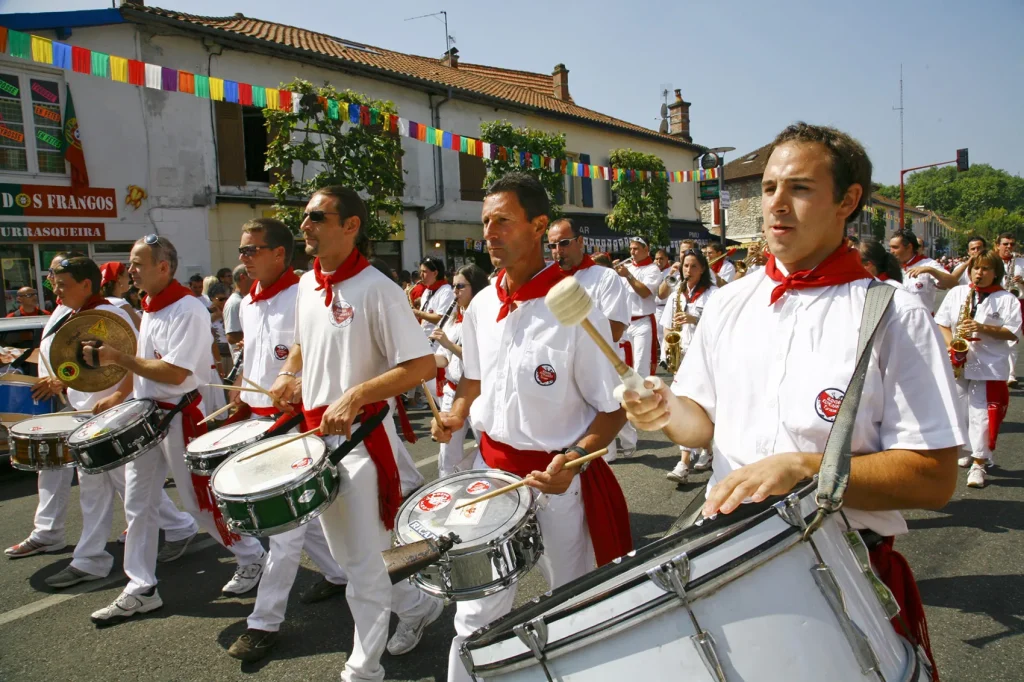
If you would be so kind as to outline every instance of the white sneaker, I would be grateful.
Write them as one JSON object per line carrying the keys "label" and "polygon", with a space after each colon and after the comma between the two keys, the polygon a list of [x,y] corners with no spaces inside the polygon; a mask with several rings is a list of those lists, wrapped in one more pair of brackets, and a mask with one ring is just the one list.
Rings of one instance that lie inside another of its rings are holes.
{"label": "white sneaker", "polygon": [[396,656],[405,654],[413,650],[420,642],[425,628],[439,618],[444,609],[444,604],[441,599],[430,597],[432,602],[429,611],[420,619],[408,622],[400,620],[396,629],[395,633],[387,643],[387,651],[391,654]]}
{"label": "white sneaker", "polygon": [[245,566],[238,566],[232,578],[222,589],[222,594],[235,595],[239,595],[244,594],[257,587],[262,577],[266,553],[259,561]]}
{"label": "white sneaker", "polygon": [[696,462],[691,464],[693,470],[699,472],[706,471],[712,468],[712,452],[708,449],[701,449],[700,454]]}
{"label": "white sneaker", "polygon": [[154,586],[151,596],[140,595],[132,595],[123,591],[115,601],[106,607],[91,614],[91,620],[98,625],[108,625],[122,622],[138,613],[145,613],[153,611],[162,607],[163,602]]}
{"label": "white sneaker", "polygon": [[678,484],[686,484],[688,481],[689,470],[683,462],[679,460],[673,470],[666,475],[667,479]]}
{"label": "white sneaker", "polygon": [[958,464],[960,468],[968,468],[971,466],[973,459],[971,456],[965,456],[958,459]]}
{"label": "white sneaker", "polygon": [[980,465],[975,464],[972,465],[967,478],[967,487],[982,488],[986,486],[986,477],[984,467]]}

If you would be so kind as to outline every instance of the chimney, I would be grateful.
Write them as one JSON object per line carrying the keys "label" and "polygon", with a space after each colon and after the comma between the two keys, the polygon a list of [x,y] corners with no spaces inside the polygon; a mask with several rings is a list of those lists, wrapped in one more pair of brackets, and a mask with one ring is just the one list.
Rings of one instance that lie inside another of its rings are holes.
{"label": "chimney", "polygon": [[454,68],[458,68],[459,50],[453,46],[443,55],[440,61],[447,66]]}
{"label": "chimney", "polygon": [[552,75],[553,91],[553,96],[557,99],[567,102],[570,101],[570,97],[568,83],[568,70],[564,64],[559,63],[555,67]]}
{"label": "chimney", "polygon": [[689,110],[691,103],[687,102],[682,99],[680,89],[674,91],[676,100],[668,105],[670,122],[669,131],[670,135],[681,138],[688,142],[692,142],[692,138],[690,132],[690,123]]}

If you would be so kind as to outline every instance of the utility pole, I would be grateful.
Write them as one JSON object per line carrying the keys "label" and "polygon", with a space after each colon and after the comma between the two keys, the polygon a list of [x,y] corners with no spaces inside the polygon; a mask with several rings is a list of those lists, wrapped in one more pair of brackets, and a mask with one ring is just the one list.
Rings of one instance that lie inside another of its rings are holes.
{"label": "utility pole", "polygon": [[[900,168],[904,169],[904,115],[903,92],[903,84],[902,63],[900,66],[899,107],[893,107],[893,110],[899,111],[900,123],[900,139],[901,159]],[[903,229],[902,224],[901,224],[899,229]]]}

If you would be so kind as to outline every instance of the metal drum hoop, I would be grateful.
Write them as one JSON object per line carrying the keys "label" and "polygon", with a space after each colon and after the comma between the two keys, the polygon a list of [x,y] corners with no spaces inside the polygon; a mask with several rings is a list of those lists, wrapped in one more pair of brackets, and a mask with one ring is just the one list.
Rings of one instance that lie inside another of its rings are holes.
{"label": "metal drum hoop", "polygon": [[216,497],[227,501],[243,503],[248,502],[257,502],[276,497],[297,487],[308,482],[321,473],[325,467],[331,467],[333,475],[338,478],[337,467],[330,463],[325,444],[325,451],[323,459],[318,463],[313,465],[298,478],[288,481],[268,490],[257,493],[241,495],[237,494],[228,494],[217,492],[213,487],[213,481],[220,469],[233,459],[233,455],[241,454],[243,450],[237,451],[226,460],[216,467],[210,477],[211,487]]}
{"label": "metal drum hoop", "polygon": [[[71,444],[75,447],[80,449],[97,445],[110,441],[124,433],[130,429],[138,426],[141,422],[134,422],[111,431],[98,438],[92,438],[87,441],[82,441],[81,444]],[[152,414],[160,409],[152,399],[136,399],[128,402],[145,402],[151,404],[153,409],[146,412],[141,418],[142,421],[147,421]],[[154,444],[161,442],[166,436],[166,431],[161,431],[158,440]],[[80,427],[68,435],[69,445],[71,437]],[[98,417],[104,413],[101,413],[93,418]],[[88,421],[82,424],[83,427]]]}

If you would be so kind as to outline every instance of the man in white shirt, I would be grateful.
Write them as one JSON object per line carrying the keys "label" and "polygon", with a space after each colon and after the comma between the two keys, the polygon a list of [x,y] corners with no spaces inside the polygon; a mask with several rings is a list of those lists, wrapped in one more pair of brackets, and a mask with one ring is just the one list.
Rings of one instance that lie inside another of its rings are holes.
{"label": "man in white shirt", "polygon": [[[1006,232],[999,235],[995,249],[1003,263],[1005,273],[1001,281],[1003,288],[1017,297],[1020,301],[1023,311],[1024,309],[1024,259],[1014,255],[1016,240],[1015,236],[1011,233]],[[1011,345],[1010,370],[1008,385],[1012,388],[1017,388],[1018,384],[1016,376],[1016,366],[1020,345],[1015,341]]]}
{"label": "man in white shirt", "polygon": [[[458,386],[451,411],[432,423],[432,435],[443,443],[469,419],[481,442],[476,468],[498,468],[529,479],[527,485],[544,494],[537,513],[546,551],[537,564],[551,588],[556,588],[630,551],[632,546],[625,500],[609,466],[601,459],[590,461],[588,470],[563,469],[565,462],[607,446],[625,420],[611,393],[619,381],[608,362],[593,362],[600,352],[580,326],[562,327],[542,299],[564,276],[556,264],[545,265],[541,244],[548,225],[549,199],[543,186],[531,175],[515,172],[504,175],[486,190],[483,210],[484,236],[493,263],[500,271],[495,283],[476,296],[463,319],[464,375]],[[459,657],[459,647],[472,632],[511,611],[517,588],[512,586],[492,596],[458,603],[448,669],[448,682],[471,680]],[[610,327],[604,315],[595,308],[588,318],[610,343]]]}
{"label": "man in white shirt", "polygon": [[723,245],[716,241],[712,241],[707,245],[705,254],[707,258],[717,285],[722,286],[735,280],[736,278],[736,270],[734,264],[726,256],[726,251]]}
{"label": "man in white shirt", "polygon": [[[993,463],[993,454],[1000,425],[1005,416],[1009,401],[1007,382],[1010,372],[1011,345],[1018,341],[1022,323],[1020,304],[1015,297],[999,285],[1005,275],[1000,258],[989,254],[979,254],[970,260],[971,285],[953,287],[934,316],[948,347],[954,335],[969,341],[967,356],[961,360],[962,374],[956,381],[958,394],[965,407],[970,455],[960,458],[960,467],[970,467],[967,483],[969,487],[985,487],[985,468]],[[966,303],[968,316],[962,324],[958,323]]]}
{"label": "man in white shirt", "polygon": [[930,274],[920,274],[916,277],[909,272],[913,269],[925,267],[937,269],[944,269],[938,262],[919,253],[920,243],[916,235],[911,230],[897,230],[890,240],[890,251],[900,263],[904,271],[903,286],[907,291],[918,296],[930,313],[934,311],[937,291],[944,288],[937,278]]}
{"label": "man in white shirt", "polygon": [[[301,227],[308,255],[315,257],[313,270],[303,275],[298,286],[295,319],[295,340],[271,390],[280,409],[290,412],[296,395],[301,395],[305,430],[317,428],[331,451],[352,434],[354,421],[361,412],[365,419],[387,408],[387,401],[435,374],[435,362],[428,342],[416,322],[404,292],[368,262],[363,252],[369,247],[367,210],[357,193],[340,185],[319,189],[308,202]],[[440,616],[444,603],[419,591],[406,581],[392,587],[380,553],[391,545],[389,533],[402,500],[399,474],[393,450],[397,437],[392,419],[386,419],[339,462],[340,488],[335,501],[319,516],[332,554],[350,580],[345,594],[355,624],[353,648],[341,677],[347,682],[384,679],[384,670],[379,661],[386,645],[392,656],[409,652],[420,642],[424,628]],[[401,617],[392,640],[386,639],[392,610]]]}
{"label": "man in white shirt", "polygon": [[[262,574],[266,554],[257,538],[230,533],[210,493],[208,477],[192,477],[183,456],[189,439],[205,433],[197,372],[212,363],[212,338],[208,310],[173,277],[178,263],[175,246],[166,238],[153,234],[137,241],[131,252],[129,272],[138,287],[149,293],[143,301],[144,312],[136,356],[127,355],[107,345],[82,347],[89,364],[118,365],[134,373],[134,398],[154,400],[164,410],[182,406],[170,423],[164,441],[126,465],[125,515],[128,522],[124,564],[130,583],[112,604],[91,614],[96,624],[113,624],[164,605],[156,589],[157,529],[155,507],[169,468],[184,507],[211,536],[234,554],[238,564],[232,579],[221,589],[224,594],[242,594],[256,587]],[[124,400],[124,395],[114,395],[97,404],[97,411],[111,408]]]}
{"label": "man in white shirt", "polygon": [[951,272],[947,272],[943,267],[934,267],[918,265],[907,269],[906,274],[915,277],[925,274],[931,275],[939,282],[939,286],[944,289],[950,289],[959,285],[967,285],[971,283],[968,268],[969,258],[984,253],[987,249],[987,242],[982,236],[974,235],[968,238],[967,246],[968,258],[954,268]]}
{"label": "man in white shirt", "polygon": [[667,297],[660,296],[661,284],[666,278],[670,271],[672,264],[666,249],[660,248],[655,252],[654,261],[661,271],[661,280],[658,288],[655,292],[656,299],[655,324],[658,335],[659,345],[659,357],[655,359],[660,363],[664,361],[664,328],[658,323],[664,313],[667,302]]}
{"label": "man in white shirt", "polygon": [[208,296],[203,292],[204,284],[204,280],[202,276],[198,274],[190,276],[189,283],[189,287],[191,294],[202,302],[205,308],[209,309],[213,303]]}
{"label": "man in white shirt", "polygon": [[[696,448],[714,442],[714,470],[703,514],[731,513],[748,498],[757,504],[772,495],[789,493],[797,483],[818,473],[826,442],[856,363],[857,336],[870,277],[860,264],[859,253],[844,243],[845,224],[861,212],[871,180],[871,163],[859,142],[836,129],[799,123],[787,128],[775,139],[762,180],[762,206],[766,236],[772,254],[765,269],[722,289],[711,299],[671,390],[654,377],[647,380],[656,394],[643,400],[628,392],[624,401],[630,418],[643,430],[662,430],[676,443]],[[877,332],[852,433],[852,460],[843,513],[854,528],[874,531],[872,560],[883,576],[896,569],[891,550],[892,535],[908,532],[899,509],[943,507],[956,488],[956,459],[963,440],[948,355],[931,315],[915,297],[897,289]],[[901,633],[924,646],[926,626],[908,617],[911,632]],[[909,571],[900,571],[900,579],[913,580]],[[750,329],[757,330],[757,343],[751,344]],[[924,612],[920,604],[903,614]]]}
{"label": "man in white shirt", "polygon": [[253,283],[247,272],[244,264],[240,264],[232,270],[233,290],[224,307],[223,312],[224,330],[233,354],[237,354],[240,349],[239,345],[244,337],[240,316],[242,299],[250,293]]}

